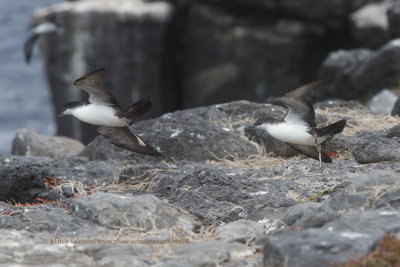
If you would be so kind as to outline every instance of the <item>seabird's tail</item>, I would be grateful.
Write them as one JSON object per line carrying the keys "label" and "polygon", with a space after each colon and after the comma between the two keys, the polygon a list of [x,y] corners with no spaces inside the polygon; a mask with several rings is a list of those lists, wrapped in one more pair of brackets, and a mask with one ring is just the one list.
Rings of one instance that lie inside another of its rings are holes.
{"label": "seabird's tail", "polygon": [[150,111],[153,108],[154,104],[153,100],[150,98],[146,98],[148,99],[142,99],[130,106],[125,112],[125,116],[128,118],[133,120],[139,116],[145,113]]}
{"label": "seabird's tail", "polygon": [[346,124],[346,120],[343,119],[327,126],[322,128],[319,128],[315,129],[317,133],[318,136],[325,136],[327,135],[332,136],[341,132],[342,132]]}

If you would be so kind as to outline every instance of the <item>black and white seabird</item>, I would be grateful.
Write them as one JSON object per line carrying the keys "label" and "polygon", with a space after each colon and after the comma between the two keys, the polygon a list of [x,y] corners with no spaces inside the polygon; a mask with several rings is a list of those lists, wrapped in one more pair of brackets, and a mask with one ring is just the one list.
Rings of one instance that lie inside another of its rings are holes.
{"label": "black and white seabird", "polygon": [[322,169],[322,162],[331,163],[332,159],[327,154],[322,151],[322,144],[336,134],[342,132],[346,124],[346,120],[341,120],[322,128],[316,128],[315,113],[313,105],[307,98],[310,92],[319,87],[326,80],[319,80],[300,87],[287,93],[281,97],[277,98],[277,102],[288,109],[284,117],[280,119],[262,118],[256,121],[255,125],[267,131],[271,136],[284,142],[297,151],[319,161]]}
{"label": "black and white seabird", "polygon": [[126,109],[122,108],[119,104],[116,99],[103,85],[106,75],[106,69],[103,68],[90,73],[76,80],[74,84],[76,87],[83,90],[89,94],[89,99],[85,102],[69,102],[65,104],[64,109],[60,116],[66,115],[70,115],[74,116],[80,120],[87,123],[100,126],[97,131],[104,136],[110,142],[116,145],[138,153],[154,156],[160,156],[161,154],[155,150],[141,138],[131,124],[137,117],[151,110],[155,103],[150,99],[144,99],[140,100]]}
{"label": "black and white seabird", "polygon": [[24,49],[24,54],[26,63],[28,64],[30,63],[33,47],[35,43],[40,36],[54,32],[58,29],[55,23],[48,21],[44,21],[31,29],[30,34],[26,41],[25,40]]}

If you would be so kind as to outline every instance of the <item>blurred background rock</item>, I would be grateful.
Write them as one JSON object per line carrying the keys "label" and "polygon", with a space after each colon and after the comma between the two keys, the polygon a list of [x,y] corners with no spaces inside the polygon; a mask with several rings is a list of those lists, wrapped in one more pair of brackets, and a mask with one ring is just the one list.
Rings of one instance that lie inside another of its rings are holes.
{"label": "blurred background rock", "polygon": [[[49,130],[45,131],[43,127],[33,128],[40,133],[46,134],[56,129],[56,134],[72,137],[87,143],[96,135],[96,127],[82,123],[71,117],[58,119],[55,115],[60,112],[64,103],[73,100],[86,99],[87,95],[72,85],[75,79],[98,68],[106,67],[108,71],[106,86],[112,91],[124,107],[142,98],[151,96],[157,104],[149,116],[154,117],[174,110],[244,99],[259,102],[264,102],[300,85],[321,77],[331,77],[330,83],[314,94],[315,101],[333,98],[366,100],[384,89],[392,89],[397,86],[400,75],[400,34],[400,4],[395,1],[369,0],[203,0],[150,1],[138,0],[83,0],[65,2],[49,1],[21,2],[21,6],[37,7],[32,14],[33,25],[48,20],[57,25],[58,30],[41,38],[39,44],[52,100],[38,105],[29,113],[40,118],[39,123],[47,122]],[[35,50],[33,64],[28,67],[21,65],[23,36],[19,34],[17,49],[19,66],[14,71],[18,76],[20,95],[29,91],[48,97],[44,83],[32,91],[33,79],[42,75]],[[18,24],[19,33],[28,25],[30,12],[25,12]],[[14,110],[2,107],[13,113],[29,103],[20,101]],[[396,99],[388,99],[392,106],[379,103],[390,111]],[[31,75],[20,80],[21,70]],[[8,27],[17,27],[9,17]],[[14,65],[15,57],[6,61]]]}

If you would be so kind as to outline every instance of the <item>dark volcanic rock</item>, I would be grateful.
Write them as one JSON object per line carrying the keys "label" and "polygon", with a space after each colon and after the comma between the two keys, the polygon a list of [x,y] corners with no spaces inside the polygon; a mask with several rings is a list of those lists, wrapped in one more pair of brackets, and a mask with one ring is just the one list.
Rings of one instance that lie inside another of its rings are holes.
{"label": "dark volcanic rock", "polygon": [[[399,206],[400,179],[398,162],[384,161],[362,164],[353,160],[350,153],[353,148],[362,155],[370,152],[361,150],[377,141],[387,142],[387,154],[394,155],[399,148],[400,126],[384,131],[361,131],[353,136],[337,135],[330,145],[342,147],[337,158],[321,170],[317,160],[303,157],[278,158],[259,153],[256,147],[245,135],[246,129],[262,116],[282,117],[284,108],[241,101],[167,114],[159,119],[140,122],[135,125],[144,139],[164,152],[161,158],[148,157],[118,149],[98,137],[95,149],[90,144],[86,150],[92,160],[77,156],[58,159],[43,157],[26,157],[16,156],[0,158],[0,193],[6,197],[11,188],[30,201],[35,197],[61,200],[59,202],[20,206],[0,201],[0,264],[7,265],[11,264],[106,266],[113,264],[132,266],[261,266],[263,254],[266,266],[326,266],[360,256],[371,250],[386,232],[398,235],[400,227]],[[318,123],[326,123],[329,111],[342,112],[347,116],[368,111],[352,102],[328,101],[317,105],[321,115],[317,117]],[[52,175],[60,181],[47,191],[42,179]],[[356,118],[345,117],[352,126],[358,127]],[[383,152],[373,147],[375,154],[380,156]],[[348,113],[342,109],[356,107]]]}
{"label": "dark volcanic rock", "polygon": [[294,226],[303,228],[320,227],[338,217],[339,215],[334,213],[329,206],[323,205],[319,203],[302,203],[290,208],[286,213],[282,219],[283,222],[289,226]]}
{"label": "dark volcanic rock", "polygon": [[376,51],[364,49],[358,49],[346,51],[342,50],[330,53],[328,57],[324,62],[321,68],[319,77],[332,77],[329,83],[320,90],[319,99],[330,98],[356,99],[375,94],[384,88],[389,88],[397,84],[400,73],[400,65],[399,61],[400,55],[400,39],[395,39],[390,42]]}
{"label": "dark volcanic rock", "polygon": [[394,116],[400,116],[400,96],[395,103],[392,112],[391,110],[391,115]]}
{"label": "dark volcanic rock", "polygon": [[86,198],[81,198],[74,202],[72,209],[78,216],[95,222],[106,227],[113,229],[118,229],[122,227],[130,227],[139,231],[161,230],[165,229],[169,230],[175,227],[180,228],[185,232],[190,233],[193,227],[194,221],[190,215],[176,209],[170,205],[150,194],[137,196],[132,196],[104,193],[99,192],[91,195]]}
{"label": "dark volcanic rock", "polygon": [[[157,266],[218,266],[228,262],[231,262],[239,258],[252,256],[254,254],[254,250],[242,244],[234,243],[228,243],[209,241],[210,242],[195,243],[182,246],[172,249],[168,254],[163,256],[163,260],[165,263]],[[243,262],[241,266],[248,266]],[[236,266],[232,264],[231,266]]]}
{"label": "dark volcanic rock", "polygon": [[108,266],[111,264],[117,266],[149,266],[155,264],[155,260],[153,260],[153,254],[150,248],[142,246],[138,246],[120,247],[116,246],[112,247],[97,246],[93,246],[88,248],[86,252],[96,261],[98,266]]}
{"label": "dark volcanic rock", "polygon": [[[14,156],[10,157],[4,157],[0,158],[0,174],[3,178],[0,182],[4,183],[2,187],[6,190],[8,182],[6,181],[10,181],[22,190],[26,186],[20,183],[26,183],[27,186],[34,186],[26,181],[34,178],[35,184],[41,188],[38,192],[32,192],[32,199],[37,194],[45,190],[44,185],[40,185],[43,181],[44,178],[50,178],[50,176],[66,180],[72,180],[81,182],[87,185],[99,185],[105,183],[110,183],[116,176],[116,172],[115,167],[123,163],[116,161],[107,161],[103,162],[95,161],[88,161],[87,159],[79,157],[73,157],[61,159],[55,159],[44,157],[34,157]],[[21,177],[22,180],[16,179],[16,177]]]}
{"label": "dark volcanic rock", "polygon": [[365,4],[369,2],[379,2],[382,0],[329,0],[325,1],[311,0],[283,0],[279,1],[280,7],[282,12],[287,16],[299,17],[306,21],[311,21],[323,24],[325,27],[332,28],[343,28],[346,24],[349,13],[359,8]]}
{"label": "dark volcanic rock", "polygon": [[[400,214],[390,206],[396,207],[398,200],[398,194],[400,177],[395,165],[390,168],[385,168],[381,171],[367,171],[363,174],[351,174],[347,171],[349,178],[354,182],[325,201],[313,204],[306,203],[291,207],[281,220],[291,226],[297,226],[290,231],[281,229],[268,236],[260,236],[256,242],[262,245],[265,241],[264,254],[264,266],[277,266],[284,262],[289,266],[319,266],[342,262],[352,258],[357,258],[362,256],[373,248],[378,240],[387,232],[396,233],[400,228]],[[307,226],[318,227],[323,226],[322,228],[300,229]],[[314,207],[314,211],[305,207]],[[307,224],[312,221],[317,223]],[[371,191],[371,187],[376,189]]]}
{"label": "dark volcanic rock", "polygon": [[277,234],[269,238],[264,248],[264,266],[268,267],[285,265],[289,267],[299,267],[306,266],[313,267],[326,266],[345,261],[351,257],[356,258],[361,257],[372,249],[377,241],[381,238],[379,234],[370,234],[359,232],[349,232],[331,231],[323,229],[306,229],[297,231],[288,231]]}
{"label": "dark volcanic rock", "polygon": [[385,131],[385,135],[386,137],[391,139],[392,138],[400,138],[400,125],[399,125],[392,127],[392,128]]}
{"label": "dark volcanic rock", "polygon": [[374,132],[362,132],[358,134],[354,140],[353,146],[355,146],[353,153],[356,161],[360,163],[368,163],[384,161],[400,161],[400,155],[398,151],[400,150],[400,137],[396,135],[395,130],[389,131],[388,132],[384,131]]}
{"label": "dark volcanic rock", "polygon": [[325,225],[324,228],[330,231],[340,231],[347,232],[350,236],[352,233],[356,236],[365,235],[378,235],[382,236],[388,232],[395,233],[399,231],[400,227],[400,215],[398,211],[388,210],[382,210],[378,210],[363,212],[356,212],[348,213],[344,215],[338,220],[333,221]]}
{"label": "dark volcanic rock", "polygon": [[52,237],[52,235],[58,232],[62,232],[64,237],[70,237],[79,235],[86,236],[95,236],[102,233],[106,233],[108,229],[102,226],[93,226],[88,221],[75,216],[71,216],[71,213],[65,209],[56,207],[43,205],[36,207],[22,208],[13,211],[13,216],[0,216],[0,228],[5,229],[12,229],[25,230],[32,233],[41,232],[47,233],[47,238]]}
{"label": "dark volcanic rock", "polygon": [[389,30],[391,37],[394,38],[400,37],[400,3],[396,1],[394,1],[387,13],[388,16]]}
{"label": "dark volcanic rock", "polygon": [[26,265],[41,266],[90,266],[94,264],[93,260],[90,256],[86,255],[81,251],[76,250],[72,251],[70,247],[63,244],[61,245],[51,244],[47,242],[51,238],[44,239],[46,238],[33,237],[25,232],[20,230],[19,231],[11,229],[0,229],[0,264],[6,266]]}
{"label": "dark volcanic rock", "polygon": [[217,237],[219,239],[230,242],[240,242],[245,243],[258,235],[262,233],[265,227],[262,223],[254,222],[256,221],[246,220],[242,219],[220,226],[216,229],[215,234]]}
{"label": "dark volcanic rock", "polygon": [[154,157],[146,156],[128,151],[115,146],[109,143],[102,136],[98,137],[79,154],[92,160],[103,160],[110,159],[127,160],[143,162],[150,161],[160,161],[165,159],[203,161],[208,159],[225,158],[245,158],[250,155],[257,154],[257,147],[245,137],[242,129],[247,125],[251,124],[249,118],[263,115],[270,113],[275,114],[279,113],[271,108],[273,107],[242,101],[227,104],[217,105],[205,108],[197,108],[165,114],[157,119],[142,121],[135,124],[136,129],[142,135],[143,139],[158,150],[163,155],[160,157]]}
{"label": "dark volcanic rock", "polygon": [[32,161],[27,158],[22,158],[17,162],[6,158],[1,160],[0,169],[0,200],[3,201],[20,202],[22,203],[35,201],[39,194],[47,190],[46,189],[44,182],[44,178],[49,178],[52,174],[51,170],[47,167],[45,167],[39,162]]}
{"label": "dark volcanic rock", "polygon": [[[365,94],[365,89],[360,84],[359,78],[360,74],[363,70],[361,67],[372,57],[373,53],[372,51],[365,49],[357,49],[349,51],[341,50],[329,54],[329,55],[322,65],[319,76],[322,77],[332,77],[329,82],[324,88],[323,92],[319,91],[318,99],[335,98],[355,99]],[[376,92],[383,88],[380,88],[375,90]]]}
{"label": "dark volcanic rock", "polygon": [[[158,196],[168,199],[170,203],[177,205],[186,209],[191,213],[200,218],[204,223],[209,224],[216,221],[229,222],[246,217],[251,210],[267,206],[276,208],[294,205],[295,201],[288,196],[288,190],[301,190],[299,185],[295,182],[287,181],[283,183],[277,183],[273,180],[262,180],[254,178],[248,178],[254,175],[261,175],[253,171],[236,170],[224,167],[218,167],[206,164],[191,164],[182,167],[172,176],[167,175],[161,179],[154,190]],[[268,176],[273,175],[274,171],[265,167],[266,173],[260,172]]]}

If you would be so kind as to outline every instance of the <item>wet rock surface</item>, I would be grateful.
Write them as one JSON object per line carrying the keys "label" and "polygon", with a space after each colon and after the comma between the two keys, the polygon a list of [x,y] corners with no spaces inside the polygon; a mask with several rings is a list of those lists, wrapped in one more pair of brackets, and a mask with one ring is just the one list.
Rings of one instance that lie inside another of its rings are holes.
{"label": "wet rock surface", "polygon": [[348,119],[348,126],[328,144],[334,162],[320,170],[318,161],[299,155],[287,157],[274,155],[271,151],[263,152],[261,146],[274,144],[274,139],[258,139],[248,133],[257,118],[264,116],[280,117],[285,110],[277,106],[240,101],[166,114],[159,118],[136,123],[137,129],[145,140],[161,151],[162,157],[150,157],[125,151],[110,144],[98,137],[78,156],[63,158],[16,156],[0,158],[0,239],[1,243],[0,264],[46,264],[104,266],[117,263],[122,266],[266,266],[318,266],[339,263],[368,253],[387,232],[398,234],[400,227],[399,197],[400,183],[400,169],[397,155],[400,134],[397,118],[370,114],[367,108],[353,102],[327,101],[316,105],[317,121],[322,124],[342,118]]}

